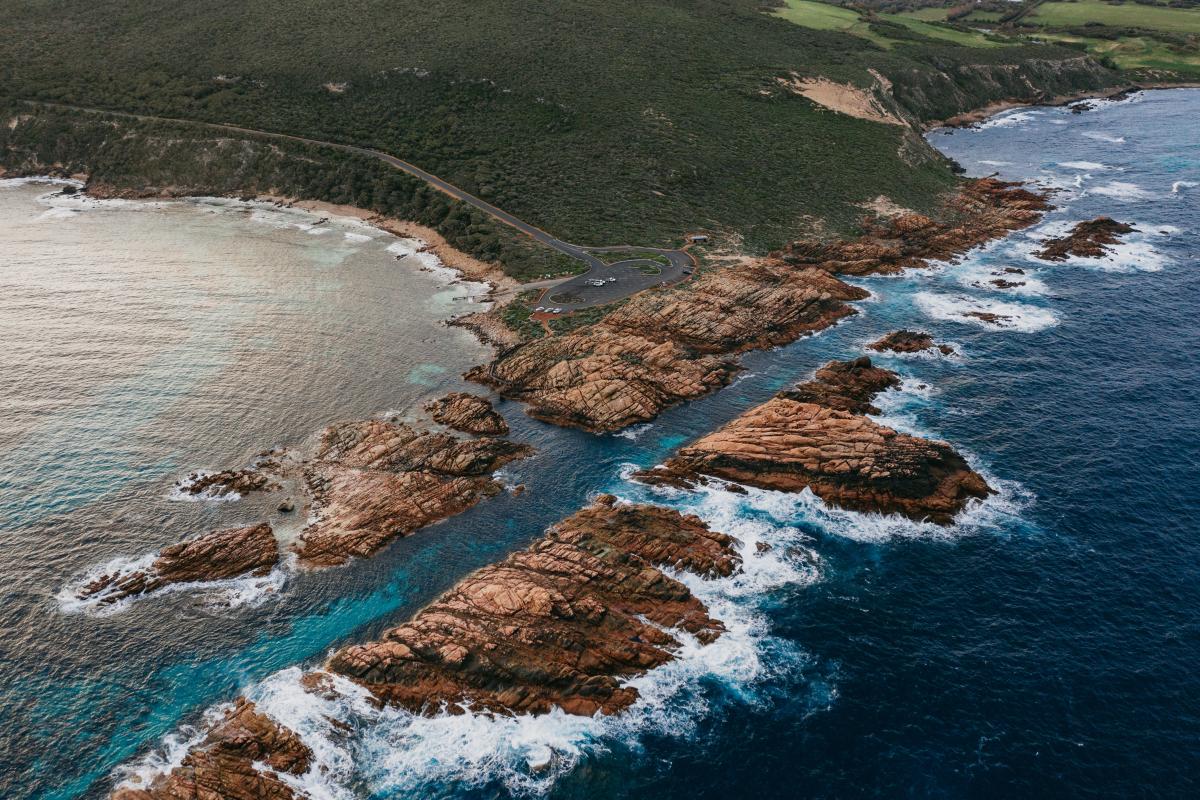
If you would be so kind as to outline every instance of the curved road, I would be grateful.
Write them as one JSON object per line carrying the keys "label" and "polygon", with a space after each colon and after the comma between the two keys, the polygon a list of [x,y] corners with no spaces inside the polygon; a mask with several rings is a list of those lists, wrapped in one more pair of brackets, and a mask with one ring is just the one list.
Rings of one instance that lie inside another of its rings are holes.
{"label": "curved road", "polygon": [[[617,246],[587,248],[563,241],[499,208],[408,162],[384,152],[368,148],[308,138],[289,134],[264,131],[228,124],[146,115],[46,102],[28,101],[30,105],[143,120],[202,126],[211,129],[292,141],[339,150],[378,159],[423,181],[446,194],[483,212],[495,219],[570,257],[584,262],[590,268],[586,273],[563,280],[556,295],[565,290],[582,298],[582,302],[557,305],[565,311],[610,302],[650,286],[678,281],[696,263],[686,251],[643,247]],[[636,269],[639,258],[608,265],[592,252],[633,249],[665,255],[671,262],[671,267],[663,267],[662,275],[648,276]],[[589,279],[615,277],[614,270],[624,277],[618,277],[622,291],[596,292],[585,282]],[[639,281],[636,276],[653,279]]]}

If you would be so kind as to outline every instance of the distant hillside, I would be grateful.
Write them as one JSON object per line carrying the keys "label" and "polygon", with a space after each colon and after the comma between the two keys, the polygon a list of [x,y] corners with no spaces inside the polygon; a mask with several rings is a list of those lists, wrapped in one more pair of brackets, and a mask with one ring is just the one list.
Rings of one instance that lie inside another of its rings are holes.
{"label": "distant hillside", "polygon": [[[35,99],[240,125],[380,148],[411,161],[565,239],[586,244],[664,244],[698,228],[738,238],[751,252],[775,248],[819,222],[829,231],[848,229],[863,213],[859,205],[883,193],[902,205],[928,210],[935,195],[955,181],[949,167],[913,130],[917,122],[955,114],[1002,98],[1062,94],[1115,84],[1119,77],[1074,50],[1055,46],[971,46],[892,23],[869,24],[867,36],[789,22],[759,0],[362,0],[340,3],[299,0],[214,0],[205,3],[29,0],[9,6],[0,22],[0,85],[9,102]],[[806,77],[862,86],[867,100],[899,125],[836,113],[799,93]],[[138,149],[125,147],[117,174],[136,181]],[[44,130],[23,140],[24,157],[53,145]],[[59,124],[59,153],[96,169],[87,152],[71,152]]]}

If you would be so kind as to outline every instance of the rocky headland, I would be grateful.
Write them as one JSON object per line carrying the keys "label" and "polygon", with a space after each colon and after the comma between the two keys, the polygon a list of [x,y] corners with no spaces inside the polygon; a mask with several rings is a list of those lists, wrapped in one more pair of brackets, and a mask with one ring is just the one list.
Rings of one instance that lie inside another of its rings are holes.
{"label": "rocky headland", "polygon": [[738,369],[737,353],[787,344],[856,312],[847,302],[867,297],[866,291],[838,280],[837,275],[889,274],[927,265],[930,260],[951,260],[978,245],[1034,223],[1049,206],[1045,196],[999,180],[982,179],[968,183],[946,203],[939,221],[910,211],[866,221],[860,238],[831,242],[812,240],[797,241],[772,257],[705,272],[689,283],[640,293],[593,324],[564,333],[523,342],[501,351],[492,363],[470,371],[466,377],[495,388],[501,395],[527,403],[528,414],[548,422],[604,433],[652,419],[669,406],[700,396],[728,383]]}
{"label": "rocky headland", "polygon": [[462,392],[455,392],[428,403],[425,407],[435,422],[460,431],[477,435],[500,436],[507,435],[509,431],[508,425],[502,416],[496,412],[487,398]]}
{"label": "rocky headland", "polygon": [[635,474],[635,478],[651,484],[690,488],[712,477],[742,485],[788,492],[811,491],[827,503],[858,511],[897,514],[948,525],[971,499],[984,499],[992,490],[949,444],[900,433],[864,415],[877,411],[871,404],[875,394],[900,383],[895,373],[873,366],[866,356],[850,362],[830,362],[812,380],[781,393],[683,449],[661,466]]}
{"label": "rocky headland", "polygon": [[[543,714],[555,707],[577,715],[612,714],[630,706],[640,696],[627,680],[672,660],[684,634],[708,643],[722,635],[723,626],[685,586],[663,570],[684,570],[707,577],[729,576],[741,567],[733,538],[709,529],[697,518],[654,506],[624,504],[603,495],[596,502],[555,525],[529,547],[469,575],[406,622],[385,632],[378,641],[345,647],[333,654],[322,671],[309,672],[300,680],[306,690],[322,694],[338,691],[329,675],[341,675],[361,685],[379,701],[425,714],[472,711]],[[184,797],[287,800],[295,796],[280,774],[300,776],[313,764],[312,752],[295,733],[258,711],[251,702],[241,697],[177,766],[143,786],[124,786],[114,791],[113,800],[177,800]]]}
{"label": "rocky headland", "polygon": [[1110,246],[1119,243],[1122,235],[1136,231],[1133,226],[1116,221],[1106,216],[1101,216],[1092,220],[1080,222],[1065,236],[1046,240],[1041,250],[1034,255],[1042,260],[1065,262],[1069,257],[1099,258],[1111,252]]}
{"label": "rocky headland", "polygon": [[199,743],[191,748],[178,766],[144,786],[134,784],[118,787],[111,795],[112,800],[262,800],[290,800],[297,795],[280,775],[302,776],[310,769],[315,755],[296,733],[282,726],[257,710],[255,704],[240,697]]}
{"label": "rocky headland", "polygon": [[866,346],[870,349],[879,352],[891,352],[907,354],[935,351],[939,352],[943,355],[953,355],[956,351],[949,345],[936,343],[931,335],[925,332],[918,332],[907,330],[899,330],[887,334]]}
{"label": "rocky headland", "polygon": [[163,549],[147,567],[133,567],[104,574],[87,583],[76,592],[76,598],[84,600],[93,598],[103,606],[131,597],[146,594],[173,584],[216,581],[240,577],[265,575],[278,563],[280,556],[277,540],[269,523],[260,523],[250,526],[212,531]]}
{"label": "rocky headland", "polygon": [[344,563],[352,557],[368,557],[391,540],[461,512],[485,498],[498,494],[504,486],[491,475],[503,465],[533,452],[529,446],[494,437],[464,440],[443,432],[422,431],[400,422],[372,419],[334,425],[324,431],[313,459],[304,465],[303,474],[311,502],[311,523],[303,530],[294,548],[304,564],[315,566],[329,566]]}

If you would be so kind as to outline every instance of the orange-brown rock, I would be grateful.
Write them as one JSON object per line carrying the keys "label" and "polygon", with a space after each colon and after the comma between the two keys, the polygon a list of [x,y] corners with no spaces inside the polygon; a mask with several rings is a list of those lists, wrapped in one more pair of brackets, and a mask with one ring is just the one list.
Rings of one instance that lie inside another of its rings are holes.
{"label": "orange-brown rock", "polygon": [[679,641],[666,628],[682,628],[705,642],[715,639],[723,630],[685,586],[662,572],[667,567],[711,576],[731,574],[740,565],[730,537],[709,530],[699,519],[652,506],[621,505],[608,495],[551,528],[545,537],[501,562],[476,571],[405,624],[387,631],[378,642],[345,647],[331,658],[328,668],[358,681],[382,700],[417,711],[470,708],[509,712],[547,713],[555,705],[572,714],[614,713],[635,701],[637,689],[621,685],[628,679],[671,660]]}
{"label": "orange-brown rock", "polygon": [[807,488],[827,503],[861,511],[899,514],[947,525],[971,498],[985,498],[992,490],[948,444],[900,433],[865,416],[874,393],[896,382],[894,374],[873,367],[865,357],[849,363],[833,362],[821,370],[813,381],[781,393],[682,450],[662,466],[636,475],[645,482],[685,487],[705,482],[705,475],[765,489],[794,492]]}
{"label": "orange-brown rock", "polygon": [[179,766],[157,777],[146,786],[127,785],[116,788],[111,800],[292,800],[296,795],[277,773],[300,776],[309,771],[314,753],[296,734],[258,711],[252,702],[240,697],[234,705],[208,733],[204,740],[189,751]]}
{"label": "orange-brown rock", "polygon": [[492,364],[472,369],[466,377],[496,388],[502,395],[529,403],[528,413],[538,419],[598,432],[615,430],[652,419],[669,406],[703,395],[729,382],[738,369],[733,353],[784,344],[826,327],[854,311],[845,301],[864,298],[867,293],[818,270],[800,269],[772,260],[707,273],[686,285],[641,293],[590,327],[517,345],[502,352]]}
{"label": "orange-brown rock", "polygon": [[433,401],[425,406],[435,421],[448,427],[471,434],[496,436],[505,435],[510,431],[504,418],[493,409],[492,405],[486,398],[461,392],[455,392]]}
{"label": "orange-brown rock", "polygon": [[1110,253],[1109,245],[1120,243],[1120,236],[1136,230],[1133,226],[1118,222],[1107,216],[1101,216],[1091,220],[1078,223],[1066,236],[1047,240],[1036,256],[1042,259],[1052,261],[1064,261],[1071,256],[1090,258],[1098,258]]}
{"label": "orange-brown rock", "polygon": [[[404,624],[385,632],[379,641],[344,647],[332,656],[322,671],[307,672],[298,680],[303,690],[329,698],[339,693],[330,673],[344,675],[369,690],[381,701],[426,714],[470,709],[503,713],[545,713],[556,707],[574,715],[613,714],[636,702],[639,692],[626,681],[674,659],[682,630],[708,644],[725,630],[684,584],[666,574],[666,570],[687,571],[707,577],[729,576],[741,567],[733,538],[711,530],[698,518],[655,506],[621,504],[613,496],[601,496],[591,505],[555,525],[529,547],[469,575]],[[142,786],[121,786],[111,800],[291,800],[293,794],[281,775],[303,776],[313,765],[313,753],[300,738],[241,698],[185,757],[180,766]]]}
{"label": "orange-brown rock", "polygon": [[945,206],[938,221],[915,212],[864,222],[864,233],[856,239],[831,242],[812,240],[797,241],[785,248],[781,256],[785,262],[814,266],[834,273],[854,275],[891,274],[926,265],[930,260],[952,260],[976,246],[1033,224],[1051,207],[1045,195],[1021,188],[1020,184],[986,178],[968,182]]}
{"label": "orange-brown rock", "polygon": [[125,598],[148,593],[172,584],[216,581],[248,575],[264,576],[279,562],[279,548],[270,524],[261,523],[251,526],[213,531],[163,549],[149,566],[105,574],[87,584],[77,592],[77,598],[84,599],[94,597],[102,604],[110,604]]}
{"label": "orange-brown rock", "polygon": [[279,486],[264,472],[258,469],[241,469],[237,470],[224,470],[213,473],[193,473],[176,484],[177,489],[181,492],[195,496],[224,497],[231,495],[243,496],[252,492],[277,490]]}
{"label": "orange-brown rock", "polygon": [[501,491],[502,485],[491,474],[509,461],[529,455],[531,448],[500,438],[461,439],[445,433],[421,431],[404,424],[374,419],[334,425],[324,431],[314,459],[305,466],[304,473],[312,504],[313,521],[303,530],[296,549],[302,561],[312,566],[328,566],[371,555],[390,540],[460,512]]}
{"label": "orange-brown rock", "polygon": [[925,332],[918,332],[906,330],[899,330],[887,334],[867,346],[869,349],[881,352],[889,351],[899,353],[915,353],[935,349],[944,355],[952,355],[955,351],[951,346],[944,344],[936,344],[931,335]]}

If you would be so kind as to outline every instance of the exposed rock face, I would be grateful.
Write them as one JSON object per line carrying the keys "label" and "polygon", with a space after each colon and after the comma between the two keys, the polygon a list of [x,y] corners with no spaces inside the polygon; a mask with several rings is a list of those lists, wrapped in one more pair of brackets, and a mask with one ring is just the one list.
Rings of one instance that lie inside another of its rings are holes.
{"label": "exposed rock face", "polygon": [[599,432],[616,430],[655,418],[664,408],[702,395],[728,383],[739,368],[732,354],[751,349],[780,345],[826,327],[854,311],[844,301],[864,298],[867,293],[818,270],[795,268],[777,261],[739,266],[705,274],[686,285],[641,293],[594,325],[565,334],[527,342],[502,352],[492,364],[471,370],[467,377],[496,388],[502,395],[529,403],[529,415],[550,422]]}
{"label": "exposed rock face", "polygon": [[225,470],[214,473],[193,473],[177,483],[178,490],[194,496],[225,497],[235,494],[241,496],[258,491],[272,491],[281,488],[265,473],[257,469],[241,469],[239,470]]}
{"label": "exposed rock face", "polygon": [[662,467],[641,472],[637,477],[645,482],[687,487],[704,481],[709,476],[767,489],[794,492],[809,488],[825,502],[856,510],[898,514],[948,525],[971,498],[985,498],[992,490],[948,444],[899,433],[864,416],[875,393],[899,381],[893,373],[873,367],[866,357],[851,362],[830,362],[812,381],[780,394],[684,449]]}
{"label": "exposed rock face", "polygon": [[171,584],[224,580],[246,575],[264,576],[279,562],[279,548],[270,524],[261,523],[252,526],[214,531],[163,549],[148,568],[103,575],[80,589],[76,596],[82,599],[98,596],[101,604],[110,604],[125,598],[151,592]]}
{"label": "exposed rock face", "polygon": [[865,223],[866,233],[857,239],[832,242],[810,240],[795,242],[773,258],[707,272],[687,283],[663,290],[650,290],[636,295],[589,327],[516,345],[501,352],[492,364],[469,371],[467,377],[495,388],[504,396],[528,403],[528,414],[546,421],[598,432],[611,431],[652,419],[671,405],[700,396],[728,383],[737,369],[736,353],[781,345],[821,329],[854,312],[845,302],[866,297],[866,292],[836,279],[833,274],[867,275],[898,272],[937,259],[951,259],[988,240],[1034,223],[1049,206],[1045,196],[996,179],[971,181],[945,205],[942,222],[911,212]]}
{"label": "exposed rock face", "polygon": [[500,493],[502,486],[490,475],[506,463],[530,454],[531,448],[502,439],[490,438],[463,440],[445,433],[423,432],[403,424],[374,419],[333,425],[323,433],[315,458],[304,469],[315,519],[302,533],[296,549],[302,560],[313,566],[327,566],[343,563],[352,557],[368,557],[392,539],[465,510],[484,498]]}
{"label": "exposed rock face", "polygon": [[314,754],[295,733],[257,711],[253,703],[240,697],[219,723],[212,728],[204,740],[187,754],[179,766],[143,787],[131,786],[118,788],[112,795],[112,800],[290,800],[296,795],[279,776],[258,767],[264,764],[275,772],[299,776],[309,771]]}
{"label": "exposed rock face", "polygon": [[1064,261],[1071,256],[1087,258],[1099,258],[1111,252],[1108,246],[1119,243],[1121,236],[1136,230],[1133,226],[1118,222],[1106,216],[1101,216],[1091,220],[1078,223],[1067,236],[1046,240],[1042,250],[1035,254],[1039,258],[1051,261]]}
{"label": "exposed rock face", "polygon": [[556,705],[574,714],[613,713],[635,702],[637,691],[621,682],[671,660],[677,639],[657,626],[682,628],[708,642],[723,630],[687,588],[658,569],[667,566],[708,575],[728,575],[740,564],[730,537],[709,531],[699,519],[650,506],[619,506],[608,496],[551,528],[545,537],[503,561],[473,573],[407,623],[389,631],[378,642],[344,648],[333,656],[328,667],[363,684],[381,699],[417,711],[438,709],[442,703],[501,711],[544,713]]}
{"label": "exposed rock face", "polygon": [[938,221],[914,212],[866,223],[865,232],[859,239],[831,242],[799,240],[783,250],[782,259],[790,263],[816,266],[834,273],[851,275],[892,274],[925,265],[928,260],[950,260],[987,241],[1033,224],[1051,207],[1045,195],[1028,191],[1018,184],[987,178],[969,182],[945,208],[946,221]]}
{"label": "exposed rock face", "polygon": [[944,355],[952,355],[956,351],[948,345],[935,343],[932,336],[925,332],[918,332],[906,330],[900,330],[889,333],[867,346],[869,349],[881,352],[889,351],[899,353],[915,353],[935,349]]}
{"label": "exposed rock face", "polygon": [[430,412],[434,421],[460,431],[478,435],[503,436],[509,432],[508,425],[501,415],[497,413],[486,398],[456,391],[426,405],[426,410]]}
{"label": "exposed rock face", "polygon": [[[732,575],[741,565],[732,537],[708,529],[698,518],[651,506],[619,504],[612,496],[602,496],[593,504],[559,523],[526,549],[471,574],[404,624],[385,632],[379,641],[345,647],[333,655],[324,671],[309,672],[299,680],[304,690],[324,695],[338,691],[329,673],[341,674],[361,684],[382,701],[422,713],[470,708],[505,713],[546,713],[556,706],[573,715],[613,714],[636,702],[638,691],[624,682],[672,660],[680,642],[669,629],[682,629],[706,644],[718,638],[724,630],[686,586],[663,572],[668,568],[714,577]],[[240,697],[234,706],[186,756],[181,765],[144,787],[117,788],[112,800],[291,800],[293,794],[277,773],[299,776],[310,770],[314,755],[298,736],[257,711],[252,702]]]}

